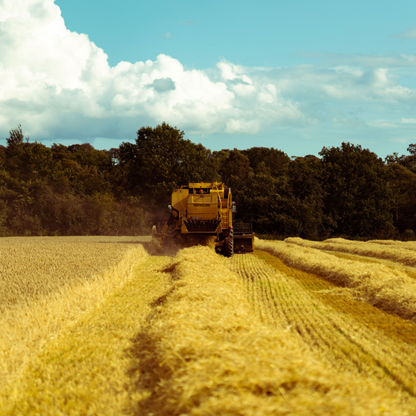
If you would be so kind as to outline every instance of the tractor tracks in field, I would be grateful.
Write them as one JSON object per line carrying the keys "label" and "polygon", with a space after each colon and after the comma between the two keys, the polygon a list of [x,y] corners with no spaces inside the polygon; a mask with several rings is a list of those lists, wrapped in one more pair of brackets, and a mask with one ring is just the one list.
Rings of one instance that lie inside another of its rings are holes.
{"label": "tractor tracks in field", "polygon": [[253,308],[263,322],[269,325],[279,327],[298,335],[321,360],[340,371],[351,372],[364,379],[371,378],[391,390],[397,389],[400,394],[408,395],[414,400],[416,393],[416,325],[409,321],[388,314],[365,303],[354,300],[347,288],[339,288],[315,275],[300,271],[287,266],[277,258],[264,251],[256,251],[255,254],[235,256],[228,262],[229,268],[241,277]]}

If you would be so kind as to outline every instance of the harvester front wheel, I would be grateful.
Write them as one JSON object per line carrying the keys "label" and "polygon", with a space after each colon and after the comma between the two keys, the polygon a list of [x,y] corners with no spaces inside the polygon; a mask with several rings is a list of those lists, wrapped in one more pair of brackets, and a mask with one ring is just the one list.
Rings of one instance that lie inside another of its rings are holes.
{"label": "harvester front wheel", "polygon": [[229,235],[230,236],[226,237],[225,242],[223,248],[223,255],[226,257],[232,257],[234,253],[234,244],[233,229],[230,229]]}

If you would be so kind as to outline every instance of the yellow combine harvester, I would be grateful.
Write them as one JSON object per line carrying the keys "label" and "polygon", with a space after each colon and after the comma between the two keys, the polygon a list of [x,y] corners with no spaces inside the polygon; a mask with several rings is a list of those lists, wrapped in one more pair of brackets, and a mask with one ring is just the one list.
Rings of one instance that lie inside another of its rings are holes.
{"label": "yellow combine harvester", "polygon": [[215,251],[230,258],[235,252],[253,252],[253,243],[254,237],[250,225],[246,224],[241,228],[233,227],[233,214],[236,210],[235,202],[232,201],[231,189],[220,182],[207,183],[201,182],[178,186],[172,193],[172,205],[169,206],[170,214],[169,220],[162,227],[154,225],[152,229],[152,237],[156,245],[162,248],[167,235],[171,238],[186,241],[188,236],[199,237],[216,236],[215,243]]}

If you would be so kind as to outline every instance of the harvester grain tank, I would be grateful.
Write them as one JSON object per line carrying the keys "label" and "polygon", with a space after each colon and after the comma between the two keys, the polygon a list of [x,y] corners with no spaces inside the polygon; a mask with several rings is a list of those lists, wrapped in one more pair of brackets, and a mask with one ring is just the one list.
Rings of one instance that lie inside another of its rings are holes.
{"label": "harvester grain tank", "polygon": [[233,228],[233,213],[237,209],[232,199],[231,189],[221,182],[210,183],[202,182],[178,186],[172,193],[172,203],[169,207],[170,213],[169,219],[162,227],[154,225],[152,229],[153,241],[162,248],[166,238],[170,238],[185,241],[190,237],[202,238],[211,236],[215,236],[215,250],[225,256],[230,257],[236,252],[248,252],[253,251],[253,233],[247,226],[238,230]]}

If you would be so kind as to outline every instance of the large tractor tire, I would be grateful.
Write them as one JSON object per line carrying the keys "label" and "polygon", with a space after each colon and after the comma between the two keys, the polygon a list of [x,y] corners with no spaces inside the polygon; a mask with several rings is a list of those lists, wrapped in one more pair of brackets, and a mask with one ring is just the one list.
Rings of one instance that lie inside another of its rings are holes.
{"label": "large tractor tire", "polygon": [[234,244],[233,229],[231,229],[228,237],[226,237],[225,242],[223,248],[223,255],[226,257],[232,257],[234,253]]}

